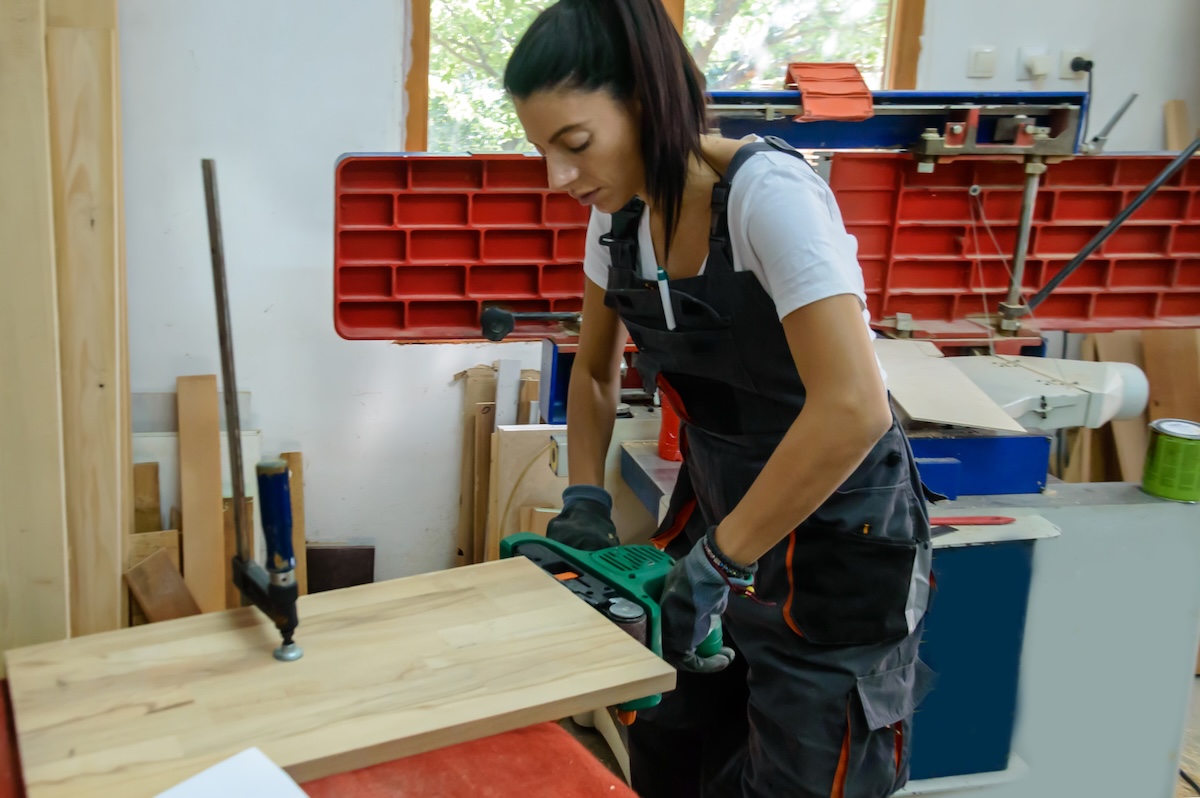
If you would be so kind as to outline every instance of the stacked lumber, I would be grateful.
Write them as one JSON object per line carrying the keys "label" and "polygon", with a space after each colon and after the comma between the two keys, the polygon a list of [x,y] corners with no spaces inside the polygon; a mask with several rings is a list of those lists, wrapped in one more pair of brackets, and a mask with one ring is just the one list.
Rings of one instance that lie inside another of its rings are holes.
{"label": "stacked lumber", "polygon": [[[457,565],[467,565],[497,558],[488,546],[490,520],[498,511],[492,505],[504,495],[506,503],[511,497],[511,485],[498,485],[501,475],[514,476],[509,465],[515,445],[508,444],[515,438],[507,433],[502,437],[504,453],[500,451],[498,426],[527,425],[529,430],[541,429],[538,402],[540,374],[535,370],[521,370],[517,361],[501,360],[491,366],[476,366],[456,376],[464,384],[462,455],[460,481],[459,521],[455,561]],[[511,505],[512,512],[519,513],[527,504]],[[562,489],[554,479],[557,491],[552,498],[556,502]],[[548,436],[536,435],[543,447]],[[492,548],[498,550],[498,541]]]}
{"label": "stacked lumber", "polygon": [[0,234],[8,266],[0,270],[0,375],[0,549],[18,554],[0,561],[0,650],[119,628],[126,617],[121,579],[125,539],[134,529],[133,475],[130,438],[124,255],[121,210],[120,143],[115,0],[0,0],[0,179]]}
{"label": "stacked lumber", "polygon": [[[265,562],[255,515],[257,488],[255,467],[261,456],[260,432],[241,430],[243,473],[236,476],[229,472],[228,433],[222,431],[220,394],[215,374],[177,377],[174,417],[159,419],[160,431],[135,435],[134,445],[138,463],[134,466],[136,527],[127,550],[124,579],[133,599],[131,624],[241,607],[241,596],[233,585],[232,559],[238,553],[232,479],[242,479],[251,558]],[[300,452],[284,452],[280,457],[288,462],[298,586],[302,595],[307,592],[304,515],[303,458]],[[173,497],[167,526],[163,524],[163,494]]]}

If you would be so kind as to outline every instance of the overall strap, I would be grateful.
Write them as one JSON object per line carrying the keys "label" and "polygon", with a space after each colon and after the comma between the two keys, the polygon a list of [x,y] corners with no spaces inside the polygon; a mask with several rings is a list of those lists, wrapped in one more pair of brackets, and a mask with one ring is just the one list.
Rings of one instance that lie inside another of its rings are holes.
{"label": "overall strap", "polygon": [[768,136],[763,141],[745,145],[736,152],[723,178],[712,188],[711,218],[709,255],[705,273],[728,272],[734,271],[733,255],[729,234],[727,208],[733,178],[751,157],[758,153],[774,150],[795,156],[808,165],[808,161],[795,149],[778,137]]}
{"label": "overall strap", "polygon": [[600,237],[600,244],[609,247],[613,269],[625,269],[637,275],[639,267],[638,230],[645,203],[641,200],[635,197],[622,208],[611,216],[612,223],[611,232]]}

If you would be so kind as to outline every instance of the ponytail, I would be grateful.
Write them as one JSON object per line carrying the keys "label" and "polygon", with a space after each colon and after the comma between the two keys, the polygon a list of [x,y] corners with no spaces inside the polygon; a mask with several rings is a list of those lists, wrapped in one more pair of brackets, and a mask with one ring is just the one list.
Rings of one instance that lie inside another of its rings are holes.
{"label": "ponytail", "polygon": [[513,98],[525,100],[535,92],[554,89],[607,90],[615,99],[639,107],[641,149],[648,200],[664,214],[667,250],[676,230],[691,158],[700,155],[700,137],[706,126],[705,80],[670,20],[660,0],[561,0],[541,13],[518,42],[504,73],[504,88]]}

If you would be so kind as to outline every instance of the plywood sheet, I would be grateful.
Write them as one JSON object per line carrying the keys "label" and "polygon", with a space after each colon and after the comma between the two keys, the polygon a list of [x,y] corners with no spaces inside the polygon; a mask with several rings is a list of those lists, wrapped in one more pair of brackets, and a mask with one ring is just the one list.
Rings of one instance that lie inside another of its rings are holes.
{"label": "plywood sheet", "polygon": [[1142,334],[1145,369],[1150,388],[1149,414],[1151,419],[1178,418],[1200,422],[1200,329],[1147,329]]}
{"label": "plywood sheet", "polygon": [[559,477],[550,466],[550,452],[554,445],[550,436],[566,431],[563,425],[521,425],[497,427],[492,453],[493,469],[489,500],[489,508],[485,552],[488,561],[499,557],[499,542],[503,537],[520,531],[520,510],[525,505],[548,506],[561,506],[561,493],[568,483],[568,477]]}
{"label": "plywood sheet", "polygon": [[0,509],[0,649],[63,638],[70,632],[61,406],[56,278],[52,213],[44,4],[38,0],[4,0],[0,5],[0,235],[3,263],[0,267]]}
{"label": "plywood sheet", "polygon": [[912,420],[923,422],[1025,433],[1024,428],[1007,414],[999,405],[953,364],[953,358],[945,358],[928,350],[933,346],[927,343],[878,340],[875,349],[887,376],[887,386],[895,401]]}
{"label": "plywood sheet", "polygon": [[301,782],[673,689],[674,670],[531,563],[519,558],[301,597],[297,641],[306,652],[300,661],[282,664],[271,657],[279,634],[255,608],[231,610],[9,652],[10,689],[29,798],[70,798],[95,795],[150,796],[254,745]]}
{"label": "plywood sheet", "polygon": [[225,602],[224,590],[222,497],[217,382],[214,375],[180,376],[177,381],[177,397],[179,408],[179,445],[181,510],[186,527],[182,532],[184,578],[202,612],[223,610]]}

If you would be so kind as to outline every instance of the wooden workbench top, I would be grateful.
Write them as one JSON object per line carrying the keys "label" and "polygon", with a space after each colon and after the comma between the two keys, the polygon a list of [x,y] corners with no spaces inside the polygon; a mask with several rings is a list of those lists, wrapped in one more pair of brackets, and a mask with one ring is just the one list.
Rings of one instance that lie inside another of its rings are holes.
{"label": "wooden workbench top", "polygon": [[281,663],[271,657],[279,636],[268,620],[252,608],[219,612],[16,650],[6,653],[17,735],[29,798],[95,795],[151,796],[248,747],[256,745],[300,782],[672,689],[674,670],[522,557],[486,564],[302,597],[297,641],[306,652],[299,662]]}

